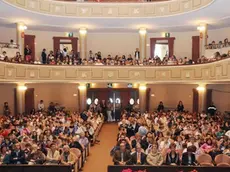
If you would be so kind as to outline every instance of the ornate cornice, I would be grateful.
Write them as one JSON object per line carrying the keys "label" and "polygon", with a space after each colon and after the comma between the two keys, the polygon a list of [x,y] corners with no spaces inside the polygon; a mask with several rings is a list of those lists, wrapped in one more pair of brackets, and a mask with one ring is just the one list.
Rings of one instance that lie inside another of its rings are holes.
{"label": "ornate cornice", "polygon": [[127,83],[136,82],[144,82],[148,83],[167,82],[171,83],[178,82],[188,83],[203,82],[223,82],[230,81],[230,59],[223,60],[206,64],[193,65],[171,66],[104,66],[63,66],[41,65],[19,64],[0,62],[0,82],[129,82]]}
{"label": "ornate cornice", "polygon": [[46,0],[2,0],[11,5],[16,7],[33,12],[49,15],[61,16],[70,17],[83,17],[81,18],[88,17],[99,18],[132,17],[157,17],[170,16],[189,12],[203,8],[211,4],[214,0],[175,0],[163,2],[133,3],[87,3],[69,2],[65,2]]}

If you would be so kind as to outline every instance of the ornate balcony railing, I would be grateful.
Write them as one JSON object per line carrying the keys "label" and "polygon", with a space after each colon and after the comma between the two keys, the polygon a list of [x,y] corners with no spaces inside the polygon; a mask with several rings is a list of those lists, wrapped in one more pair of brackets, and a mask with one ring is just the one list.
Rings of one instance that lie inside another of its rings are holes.
{"label": "ornate balcony railing", "polygon": [[78,81],[87,82],[143,82],[151,83],[164,82],[181,82],[185,83],[204,82],[208,83],[211,82],[221,82],[230,81],[230,59],[225,59],[219,61],[203,64],[192,65],[170,66],[171,67],[165,66],[68,66],[46,65],[16,64],[16,63],[0,62],[0,81],[3,82],[74,82]]}

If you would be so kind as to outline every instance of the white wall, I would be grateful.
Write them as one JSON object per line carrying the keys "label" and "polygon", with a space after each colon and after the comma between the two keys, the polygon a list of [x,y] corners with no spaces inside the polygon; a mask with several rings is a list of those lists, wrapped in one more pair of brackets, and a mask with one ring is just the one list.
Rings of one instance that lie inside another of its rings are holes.
{"label": "white wall", "polygon": [[182,101],[184,105],[185,109],[185,110],[189,110],[191,113],[193,106],[193,88],[196,88],[197,86],[198,85],[190,84],[150,84],[149,83],[148,88],[152,89],[151,90],[150,96],[151,94],[150,101],[150,111],[152,111],[156,109],[159,104],[160,100],[161,101],[163,102],[165,107],[168,108],[175,108],[175,110],[177,106],[179,101]]}
{"label": "white wall", "polygon": [[212,100],[215,106],[217,107],[218,111],[224,112],[225,111],[230,111],[230,103],[229,99],[230,95],[230,85],[228,84],[217,84],[213,85],[208,85],[208,88],[212,89]]}
{"label": "white wall", "polygon": [[220,41],[224,42],[224,39],[228,38],[229,42],[230,40],[230,36],[229,31],[230,33],[230,28],[228,27],[226,28],[219,29],[213,30],[209,30],[208,33],[208,43],[212,43],[210,42],[215,41],[217,43]]}
{"label": "white wall", "polygon": [[117,55],[126,55],[130,54],[134,55],[135,49],[139,47],[139,37],[138,33],[90,33],[87,36],[87,49],[93,51],[93,53],[96,53],[97,51],[101,51],[102,55],[106,57],[106,56],[110,54],[114,56]]}
{"label": "white wall", "polygon": [[[89,32],[87,36],[87,49],[93,51],[93,53],[100,51],[102,52],[103,56],[107,56],[109,54],[114,55],[118,54],[119,55],[126,54],[124,55],[133,54],[136,48],[139,47],[139,37],[138,32],[134,33],[91,33]],[[198,31],[193,31],[189,32],[174,32],[170,33],[171,37],[175,37],[174,54],[178,57],[186,57],[191,58],[192,52],[192,36],[197,36],[199,35]],[[41,52],[43,48],[46,48],[48,51],[53,49],[53,36],[65,36],[65,32],[42,31],[38,31],[26,30],[26,34],[36,35],[36,57],[40,57]],[[229,36],[230,28],[224,28],[222,29],[214,30],[210,30],[208,33],[209,39],[208,37],[210,43],[213,40],[218,41],[223,40]],[[2,33],[0,38],[0,42],[9,42],[10,38],[16,40],[16,29],[0,27],[0,32]],[[150,38],[157,37],[162,37],[162,33],[148,33],[147,38],[147,45],[150,44]],[[150,55],[150,48],[151,47],[147,46],[147,57],[151,56]],[[78,37],[78,32],[74,32],[74,36]]]}
{"label": "white wall", "polygon": [[[59,37],[57,36],[64,37],[65,37],[65,32],[59,32],[43,31],[34,31],[28,30],[27,29],[26,34],[31,35],[35,35],[35,48],[36,54],[35,52],[36,58],[37,58],[41,59],[41,53],[44,47],[45,49],[46,47],[47,52],[50,52],[48,51],[53,50],[53,37]],[[76,33],[74,33],[74,37],[78,37],[78,34]]]}

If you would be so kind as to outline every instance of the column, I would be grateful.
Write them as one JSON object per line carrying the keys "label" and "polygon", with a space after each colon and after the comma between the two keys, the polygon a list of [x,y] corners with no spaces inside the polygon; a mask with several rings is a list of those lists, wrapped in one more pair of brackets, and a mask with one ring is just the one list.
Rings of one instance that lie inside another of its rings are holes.
{"label": "column", "polygon": [[79,31],[79,39],[80,45],[79,43],[80,51],[80,58],[85,59],[83,58],[88,58],[87,55],[87,29],[85,28],[81,28]]}
{"label": "column", "polygon": [[146,91],[147,89],[146,84],[140,84],[139,89],[139,104],[140,112],[142,113],[146,111]]}
{"label": "column", "polygon": [[80,108],[79,106],[80,113],[85,110],[86,110],[86,104],[87,96],[86,98],[87,94],[86,84],[81,84],[78,86],[79,92],[79,104]]}
{"label": "column", "polygon": [[207,24],[202,24],[196,28],[199,30],[200,34],[200,56],[206,55],[205,54],[205,48],[206,50],[205,46],[208,44],[207,40],[208,42],[207,28],[208,30]]}
{"label": "column", "polygon": [[21,23],[17,23],[16,26],[17,27],[16,30],[16,44],[20,45],[19,46],[20,54],[21,54],[23,59],[24,59],[24,41],[25,31],[27,28],[24,23],[20,22]]}
{"label": "column", "polygon": [[140,58],[141,62],[145,57],[146,59],[146,42],[147,32],[145,28],[141,28],[139,31],[139,44]]}
{"label": "column", "polygon": [[16,94],[17,108],[17,112],[22,114],[23,113],[25,112],[25,93],[27,89],[27,87],[23,84],[25,83],[19,83],[16,89]]}
{"label": "column", "polygon": [[199,104],[198,108],[199,106],[198,111],[200,112],[205,111],[207,110],[206,99],[207,95],[206,84],[199,84],[199,87],[198,85],[197,89],[199,96]]}

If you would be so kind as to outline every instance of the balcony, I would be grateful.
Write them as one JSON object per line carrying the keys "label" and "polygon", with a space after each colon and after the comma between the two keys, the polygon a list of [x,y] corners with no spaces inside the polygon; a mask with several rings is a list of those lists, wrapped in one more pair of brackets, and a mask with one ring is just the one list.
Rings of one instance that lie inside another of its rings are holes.
{"label": "balcony", "polygon": [[[79,17],[84,18],[86,17],[99,18],[134,17],[154,17],[171,16],[185,13],[194,11],[206,7],[216,0],[185,0],[187,1],[181,0],[156,0],[158,1],[153,0],[147,3],[145,0],[101,0],[98,2],[105,2],[103,3],[96,3],[97,0],[92,0],[85,2],[83,0],[75,1],[70,1],[66,2],[60,1],[54,0],[56,1],[32,0],[4,0],[2,1],[17,8],[23,9],[27,11],[34,12],[42,14],[59,16],[74,17]],[[119,2],[123,2],[122,4]]]}
{"label": "balcony", "polygon": [[204,64],[191,65],[171,66],[104,66],[57,66],[43,65],[21,64],[10,63],[4,62],[0,62],[0,81],[3,82],[71,82],[126,82],[130,83],[135,82],[158,83],[195,83],[199,82],[212,83],[218,83],[223,82],[230,81],[230,59],[219,60],[215,62]]}

